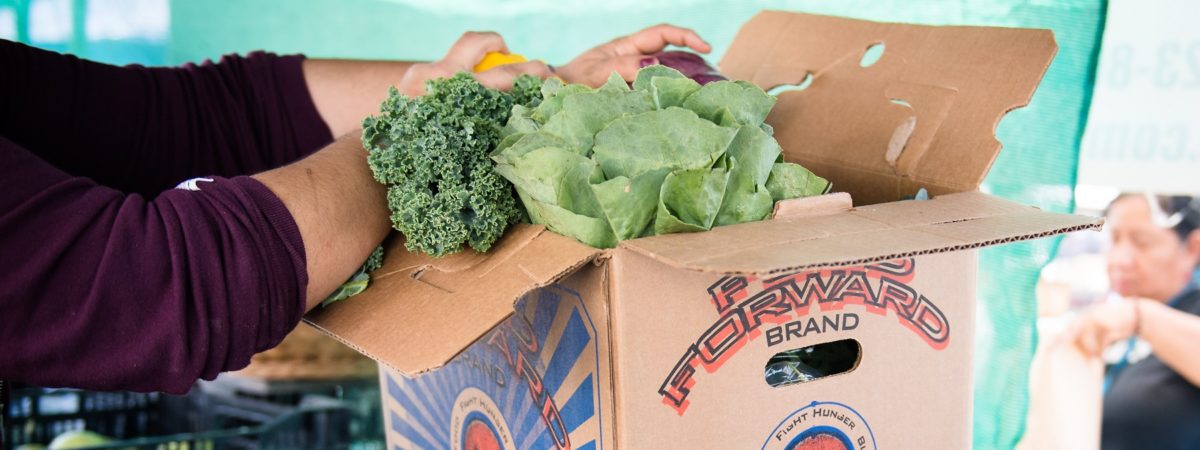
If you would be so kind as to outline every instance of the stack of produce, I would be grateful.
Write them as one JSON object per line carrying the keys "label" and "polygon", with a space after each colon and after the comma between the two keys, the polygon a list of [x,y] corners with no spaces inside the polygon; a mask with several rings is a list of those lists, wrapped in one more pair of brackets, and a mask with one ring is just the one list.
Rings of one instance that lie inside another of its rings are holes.
{"label": "stack of produce", "polygon": [[660,55],[660,60],[686,70],[687,74],[661,64],[640,69],[632,86],[614,74],[606,84],[596,89],[552,79],[519,78],[511,93],[486,89],[466,73],[428,83],[428,95],[411,100],[393,91],[378,115],[364,120],[364,144],[370,153],[368,161],[376,179],[387,186],[393,226],[405,236],[407,249],[439,257],[469,247],[486,252],[508,226],[524,218],[515,198],[519,199],[528,220],[597,248],[611,248],[622,240],[667,233],[705,231],[713,227],[767,219],[776,201],[824,193],[830,184],[797,164],[784,162],[771,127],[764,122],[776,99],[749,82],[726,80],[696,56],[674,52]]}

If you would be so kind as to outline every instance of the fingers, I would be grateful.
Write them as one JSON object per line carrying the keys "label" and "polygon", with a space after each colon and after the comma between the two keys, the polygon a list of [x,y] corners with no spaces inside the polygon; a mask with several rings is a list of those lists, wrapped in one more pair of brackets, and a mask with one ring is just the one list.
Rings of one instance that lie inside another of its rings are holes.
{"label": "fingers", "polygon": [[1074,343],[1081,353],[1087,356],[1094,356],[1100,353],[1098,348],[1097,339],[1097,333],[1091,330],[1085,328],[1078,331],[1075,336]]}
{"label": "fingers", "polygon": [[1083,355],[1088,357],[1092,357],[1099,354],[1098,346],[1096,343],[1096,331],[1087,323],[1088,319],[1084,318],[1083,320],[1077,321],[1067,328],[1063,334],[1064,340],[1068,342]]}
{"label": "fingers", "polygon": [[[604,62],[603,67],[599,67],[596,71],[597,74],[610,74],[615,71],[626,81],[633,81],[639,69],[648,66],[658,64],[657,58],[650,56],[639,54],[633,55],[624,55],[611,58]],[[607,80],[607,75],[600,82]]]}
{"label": "fingers", "polygon": [[409,97],[414,98],[425,94],[425,83],[429,80],[446,77],[453,75],[455,70],[436,63],[418,63],[410,66],[406,71],[404,75],[396,86],[396,88]]}
{"label": "fingers", "polygon": [[511,88],[514,80],[518,75],[527,74],[533,75],[543,79],[554,75],[550,69],[544,62],[538,61],[528,61],[528,62],[504,65],[493,68],[475,75],[476,80],[481,84],[487,87],[495,89],[507,90]]}
{"label": "fingers", "polygon": [[457,70],[469,70],[482,60],[487,52],[500,52],[507,53],[508,49],[503,39],[497,32],[465,32],[450,48],[442,61],[453,66]]}
{"label": "fingers", "polygon": [[644,29],[624,38],[618,39],[618,45],[625,48],[620,49],[622,54],[631,54],[635,53],[646,54],[656,53],[663,50],[668,45],[689,48],[700,53],[707,53],[711,51],[711,46],[705,41],[693,30],[666,24],[661,24]]}
{"label": "fingers", "polygon": [[1123,305],[1116,304],[1097,307],[1091,309],[1085,314],[1074,322],[1066,331],[1066,333],[1079,351],[1083,354],[1090,357],[1099,357],[1110,344],[1121,337],[1114,329],[1110,319],[1113,311],[1120,312]]}

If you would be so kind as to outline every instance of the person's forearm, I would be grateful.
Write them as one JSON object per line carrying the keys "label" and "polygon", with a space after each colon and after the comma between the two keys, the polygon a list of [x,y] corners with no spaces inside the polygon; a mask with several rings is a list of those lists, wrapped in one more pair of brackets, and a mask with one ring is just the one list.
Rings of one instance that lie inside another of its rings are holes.
{"label": "person's forearm", "polygon": [[198,378],[213,379],[219,372],[244,368],[253,354],[271,348],[298,324],[305,309],[306,261],[301,233],[286,205],[263,184],[249,177],[209,177],[194,179],[149,198],[101,186],[86,177],[73,176],[37,157],[33,153],[0,135],[0,212],[0,304],[0,342],[5,343],[0,363],[0,378],[50,387],[64,386],[100,390],[162,391],[185,394]]}
{"label": "person's forearm", "polygon": [[1196,351],[1200,338],[1200,317],[1177,310],[1158,302],[1142,300],[1140,304],[1141,326],[1140,333],[1145,340],[1150,343],[1156,356],[1195,386],[1200,386],[1200,355]]}
{"label": "person's forearm", "polygon": [[319,113],[331,130],[334,136],[340,136],[360,127],[361,120],[369,115],[377,113],[381,102],[387,97],[389,88],[400,81],[413,62],[313,59],[308,59],[302,64],[307,85]]}
{"label": "person's forearm", "polygon": [[329,146],[298,162],[254,176],[278,196],[293,216],[302,237],[307,261],[308,284],[306,309],[311,309],[354,273],[372,251],[386,236],[390,230],[385,188],[373,179],[366,161],[367,154],[361,144],[360,131],[354,130],[340,138]]}
{"label": "person's forearm", "polygon": [[71,174],[90,178],[102,185],[151,197],[189,178],[213,175],[227,176],[248,175],[298,160],[333,141],[309,97],[300,56],[281,56],[260,52],[222,57],[219,61],[173,67],[114,66],[39,49],[0,39],[0,134]]}

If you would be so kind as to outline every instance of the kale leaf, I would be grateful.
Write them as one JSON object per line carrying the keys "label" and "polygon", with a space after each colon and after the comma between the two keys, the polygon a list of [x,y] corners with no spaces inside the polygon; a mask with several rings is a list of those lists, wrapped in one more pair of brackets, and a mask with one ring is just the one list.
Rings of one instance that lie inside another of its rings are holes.
{"label": "kale leaf", "polygon": [[511,185],[494,170],[489,155],[499,142],[502,129],[515,105],[535,106],[540,100],[541,81],[531,75],[517,78],[512,90],[507,92],[490,89],[481,85],[466,72],[428,82],[426,96],[409,99],[393,88],[381,106],[380,113],[363,120],[363,143],[368,152],[368,163],[376,179],[388,188],[387,199],[394,228],[404,234],[407,249],[438,257],[460,251],[465,244],[478,251],[486,251],[502,236],[507,227],[523,218]]}

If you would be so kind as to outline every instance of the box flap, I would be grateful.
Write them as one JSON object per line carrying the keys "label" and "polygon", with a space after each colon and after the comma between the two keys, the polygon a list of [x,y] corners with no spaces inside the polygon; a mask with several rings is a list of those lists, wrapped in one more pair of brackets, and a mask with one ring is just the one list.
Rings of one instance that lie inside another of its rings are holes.
{"label": "box flap", "polygon": [[[765,10],[742,27],[719,65],[731,78],[751,81],[768,90],[779,89],[778,102],[767,121],[774,126],[788,161],[799,163],[833,182],[835,190],[849,192],[859,204],[872,204],[909,198],[922,186],[935,195],[976,190],[986,175],[1001,147],[994,134],[998,121],[1009,111],[1027,104],[1058,49],[1051,30],[986,27],[927,26],[885,23]],[[867,49],[882,43],[880,59],[864,67]]]}
{"label": "box flap", "polygon": [[486,253],[466,251],[439,259],[406,251],[401,238],[391,242],[386,251],[383,267],[372,273],[371,287],[355,297],[313,311],[305,317],[305,321],[364,354],[397,371],[412,376],[441,366],[514,312],[514,302],[528,291],[550,284],[594,258],[600,251],[546,230],[542,226],[516,225]]}
{"label": "box flap", "polygon": [[941,196],[927,201],[903,201],[859,207],[846,212],[816,217],[789,217],[716,228],[706,233],[662,235],[622,242],[621,246],[674,266],[699,271],[761,275],[823,267],[864,264],[926,254],[967,249],[1037,238],[1084,229],[1100,229],[1102,218],[1046,212],[978,192],[966,192]]}

